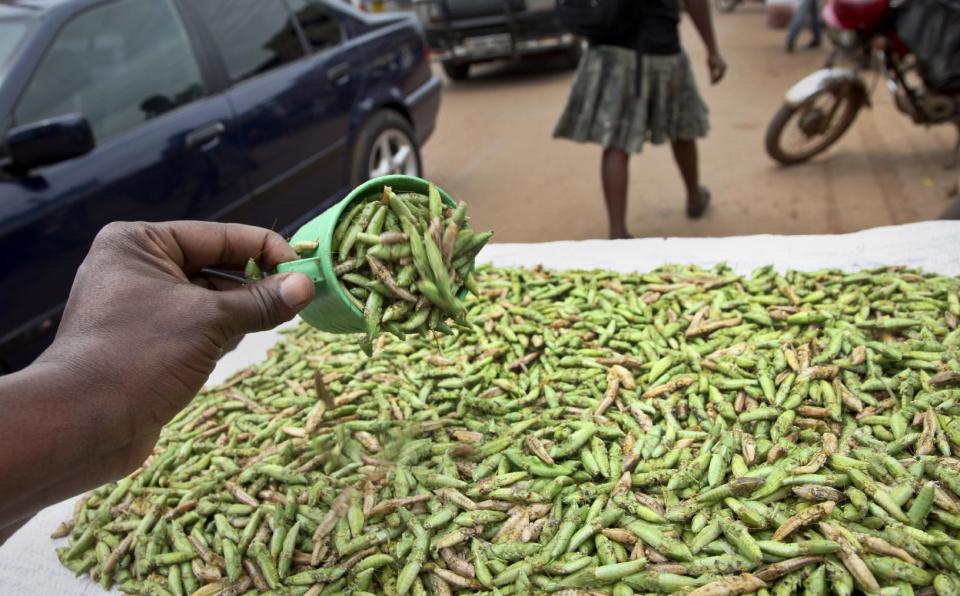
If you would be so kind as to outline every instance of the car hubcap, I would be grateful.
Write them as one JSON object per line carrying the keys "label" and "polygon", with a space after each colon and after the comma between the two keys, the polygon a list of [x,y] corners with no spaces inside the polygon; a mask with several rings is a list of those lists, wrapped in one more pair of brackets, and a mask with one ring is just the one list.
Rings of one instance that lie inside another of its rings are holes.
{"label": "car hubcap", "polygon": [[416,176],[420,175],[416,152],[410,139],[401,131],[394,129],[389,129],[382,132],[374,142],[369,161],[368,169],[370,178],[394,174],[399,174]]}

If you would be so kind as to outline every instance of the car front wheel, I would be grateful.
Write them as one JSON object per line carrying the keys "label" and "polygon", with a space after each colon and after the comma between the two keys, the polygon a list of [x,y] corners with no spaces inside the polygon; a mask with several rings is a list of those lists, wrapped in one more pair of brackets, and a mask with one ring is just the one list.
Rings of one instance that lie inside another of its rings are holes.
{"label": "car front wheel", "polygon": [[470,63],[448,62],[443,62],[443,68],[445,73],[451,80],[460,81],[468,79],[470,72]]}
{"label": "car front wheel", "polygon": [[392,174],[400,174],[420,177],[422,173],[422,165],[420,153],[411,125],[401,114],[392,110],[381,110],[367,120],[358,136],[355,148],[352,167],[352,185],[356,186],[369,179]]}
{"label": "car front wheel", "polygon": [[578,39],[573,45],[564,52],[564,56],[566,60],[567,66],[574,69],[578,67],[585,48],[586,43]]}

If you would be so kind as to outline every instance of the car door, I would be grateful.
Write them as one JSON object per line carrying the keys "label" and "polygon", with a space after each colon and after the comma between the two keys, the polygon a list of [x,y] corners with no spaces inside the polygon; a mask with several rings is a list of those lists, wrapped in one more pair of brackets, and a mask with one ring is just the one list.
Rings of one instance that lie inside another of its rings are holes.
{"label": "car door", "polygon": [[358,62],[362,55],[345,51],[340,24],[322,2],[298,0],[288,5],[282,0],[195,0],[190,7],[205,24],[220,53],[224,70],[232,85],[226,94],[234,111],[251,166],[247,174],[253,196],[236,215],[242,221],[272,222],[277,230],[289,230],[344,194],[349,181],[348,144],[347,138],[349,115],[359,92]]}
{"label": "car door", "polygon": [[0,217],[4,223],[0,253],[18,256],[0,278],[0,295],[30,298],[7,301],[0,311],[0,335],[9,338],[55,321],[66,300],[76,270],[99,229],[114,220],[204,219],[240,200],[246,191],[243,175],[247,165],[231,133],[232,115],[226,98],[207,95],[208,87],[184,24],[172,0],[115,0],[99,3],[67,19],[52,40],[13,109],[13,127],[75,112],[87,118],[95,135],[96,148],[88,155],[20,175],[0,178]]}

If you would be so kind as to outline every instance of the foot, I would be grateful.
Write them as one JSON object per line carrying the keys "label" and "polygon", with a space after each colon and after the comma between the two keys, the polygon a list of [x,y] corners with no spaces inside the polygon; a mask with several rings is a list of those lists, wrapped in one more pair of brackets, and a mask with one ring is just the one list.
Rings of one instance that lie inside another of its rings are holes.
{"label": "foot", "polygon": [[692,200],[688,198],[687,207],[687,216],[691,219],[697,219],[701,218],[709,206],[711,198],[711,194],[708,188],[704,186],[699,186],[699,197]]}
{"label": "foot", "polygon": [[805,49],[809,50],[819,48],[822,44],[821,45],[821,40],[817,39],[812,41],[805,46]]}
{"label": "foot", "polygon": [[785,48],[787,53],[793,53],[795,50],[795,42],[792,40],[787,40]]}
{"label": "foot", "polygon": [[623,230],[618,232],[610,232],[610,240],[627,239],[634,239],[634,236],[627,231]]}

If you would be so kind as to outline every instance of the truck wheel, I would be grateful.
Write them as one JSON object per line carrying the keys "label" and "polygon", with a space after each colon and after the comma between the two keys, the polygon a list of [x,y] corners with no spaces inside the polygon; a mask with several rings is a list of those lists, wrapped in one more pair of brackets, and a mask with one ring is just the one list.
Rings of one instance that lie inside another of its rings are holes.
{"label": "truck wheel", "polygon": [[356,139],[351,168],[351,186],[355,187],[369,179],[392,174],[401,174],[421,177],[422,173],[422,164],[420,152],[413,129],[405,117],[393,109],[385,109],[375,113],[366,121]]}
{"label": "truck wheel", "polygon": [[584,42],[578,41],[564,52],[566,63],[569,68],[576,69],[578,66],[584,51]]}
{"label": "truck wheel", "polygon": [[443,67],[444,71],[449,78],[457,81],[469,79],[470,63],[444,62]]}
{"label": "truck wheel", "polygon": [[823,89],[799,105],[793,106],[785,104],[778,110],[768,127],[765,140],[766,149],[769,156],[782,165],[792,165],[804,162],[829,148],[849,129],[864,102],[863,96],[853,87],[845,85],[839,87]]}

